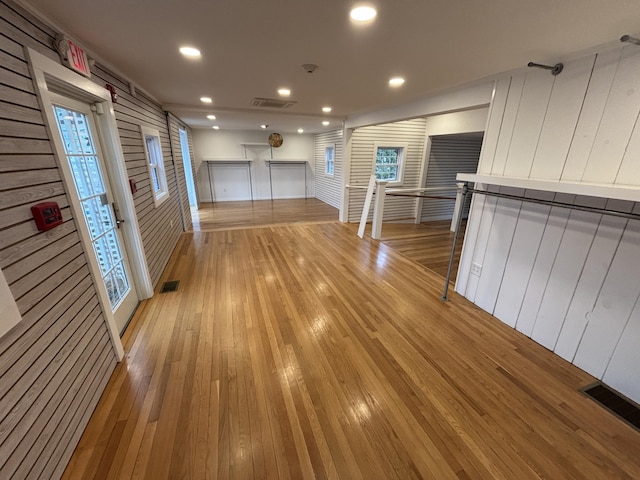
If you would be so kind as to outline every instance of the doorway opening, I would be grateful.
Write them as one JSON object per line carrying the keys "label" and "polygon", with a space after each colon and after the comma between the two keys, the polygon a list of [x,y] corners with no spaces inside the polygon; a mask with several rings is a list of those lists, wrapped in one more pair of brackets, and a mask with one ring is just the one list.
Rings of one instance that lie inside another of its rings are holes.
{"label": "doorway opening", "polygon": [[198,200],[195,187],[195,182],[193,174],[192,162],[189,148],[188,135],[186,130],[181,128],[179,131],[181,150],[186,181],[188,198],[190,207],[194,208],[198,208]]}

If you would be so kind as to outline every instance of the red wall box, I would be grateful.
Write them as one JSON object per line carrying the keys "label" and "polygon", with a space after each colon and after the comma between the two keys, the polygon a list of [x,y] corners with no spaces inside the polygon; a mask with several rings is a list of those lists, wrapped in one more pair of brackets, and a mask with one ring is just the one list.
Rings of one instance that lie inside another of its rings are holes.
{"label": "red wall box", "polygon": [[61,212],[57,202],[42,202],[31,207],[32,214],[36,223],[38,230],[43,231],[49,230],[63,223]]}

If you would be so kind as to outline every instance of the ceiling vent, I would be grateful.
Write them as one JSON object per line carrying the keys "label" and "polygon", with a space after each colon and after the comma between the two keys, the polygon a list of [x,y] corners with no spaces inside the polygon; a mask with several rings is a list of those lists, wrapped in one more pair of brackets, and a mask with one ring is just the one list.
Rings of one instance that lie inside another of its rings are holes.
{"label": "ceiling vent", "polygon": [[251,101],[251,105],[255,107],[271,108],[282,109],[287,108],[297,103],[295,101],[265,98],[256,97]]}

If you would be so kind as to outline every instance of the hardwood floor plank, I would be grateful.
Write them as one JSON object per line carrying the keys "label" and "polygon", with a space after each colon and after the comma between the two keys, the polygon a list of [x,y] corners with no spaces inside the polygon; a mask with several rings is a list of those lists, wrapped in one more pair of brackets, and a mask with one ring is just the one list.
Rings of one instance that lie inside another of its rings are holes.
{"label": "hardwood floor plank", "polygon": [[[397,238],[379,242],[355,237],[354,226],[332,222],[184,233],[161,280],[180,280],[178,292],[158,294],[142,303],[123,338],[127,357],[116,369],[63,478],[362,479],[439,479],[640,478],[640,434],[582,395],[577,389],[594,379],[453,293],[449,302],[441,302],[442,276],[411,259],[410,248],[422,250],[421,232],[390,232]],[[426,228],[427,236],[442,235],[442,226]],[[406,234],[404,248],[393,246]]]}

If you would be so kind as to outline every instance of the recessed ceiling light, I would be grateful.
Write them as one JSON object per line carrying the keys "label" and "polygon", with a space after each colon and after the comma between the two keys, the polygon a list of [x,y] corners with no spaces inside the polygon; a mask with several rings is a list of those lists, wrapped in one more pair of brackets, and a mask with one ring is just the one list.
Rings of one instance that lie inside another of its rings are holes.
{"label": "recessed ceiling light", "polygon": [[279,88],[278,90],[278,94],[281,96],[286,97],[290,96],[291,92],[292,91],[288,88]]}
{"label": "recessed ceiling light", "polygon": [[389,80],[389,86],[394,87],[398,87],[404,84],[405,83],[405,79],[401,77],[394,77]]}
{"label": "recessed ceiling light", "polygon": [[212,98],[210,97],[202,96],[204,97],[200,97],[201,102],[206,103],[212,103]]}
{"label": "recessed ceiling light", "polygon": [[184,46],[186,47],[181,47],[179,50],[182,55],[189,58],[197,58],[201,57],[201,53],[197,48]]}
{"label": "recessed ceiling light", "polygon": [[207,117],[206,118],[210,120],[216,120],[216,116],[214,115],[207,115]]}
{"label": "recessed ceiling light", "polygon": [[298,128],[297,132],[301,134],[302,133],[305,131],[301,128]]}
{"label": "recessed ceiling light", "polygon": [[352,9],[350,13],[350,17],[355,21],[360,22],[365,22],[373,20],[377,16],[377,11],[371,6],[362,5]]}
{"label": "recessed ceiling light", "polygon": [[216,125],[211,127],[215,130],[218,130],[220,127]]}
{"label": "recessed ceiling light", "polygon": [[268,127],[268,124],[264,124],[260,125],[260,128],[265,129]]}
{"label": "recessed ceiling light", "polygon": [[332,111],[332,107],[328,106],[324,106],[323,108],[322,106],[322,111],[325,113],[330,113]]}
{"label": "recessed ceiling light", "polygon": [[327,126],[331,123],[328,121],[323,121],[322,124],[323,126]]}

